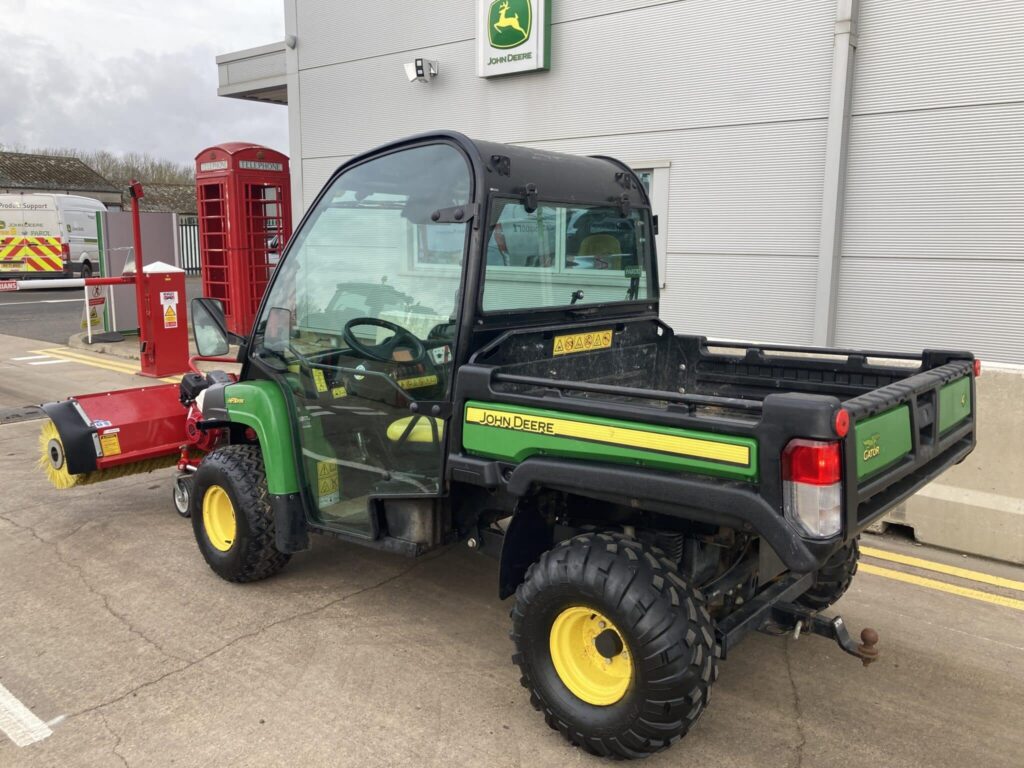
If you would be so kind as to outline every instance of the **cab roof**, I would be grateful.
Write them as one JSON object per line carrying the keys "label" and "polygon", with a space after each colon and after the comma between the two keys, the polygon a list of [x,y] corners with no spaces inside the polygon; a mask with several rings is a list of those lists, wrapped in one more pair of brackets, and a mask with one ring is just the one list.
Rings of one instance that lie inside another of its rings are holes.
{"label": "cab roof", "polygon": [[612,158],[599,156],[590,157],[554,152],[527,147],[472,139],[459,132],[445,130],[416,135],[380,146],[345,163],[340,170],[367,160],[422,144],[441,142],[458,145],[469,158],[477,184],[476,198],[481,201],[487,195],[522,197],[530,184],[536,187],[538,199],[565,203],[620,204],[626,200],[631,207],[650,208],[649,199],[643,186],[628,165]]}

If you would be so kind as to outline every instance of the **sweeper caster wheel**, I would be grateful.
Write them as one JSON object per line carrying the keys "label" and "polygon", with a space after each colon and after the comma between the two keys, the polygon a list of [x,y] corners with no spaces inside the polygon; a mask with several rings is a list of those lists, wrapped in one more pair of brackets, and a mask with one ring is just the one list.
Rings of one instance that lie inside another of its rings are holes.
{"label": "sweeper caster wheel", "polygon": [[173,502],[176,512],[181,516],[185,518],[189,518],[191,514],[190,509],[190,505],[192,489],[192,475],[182,475],[175,478],[173,490]]}

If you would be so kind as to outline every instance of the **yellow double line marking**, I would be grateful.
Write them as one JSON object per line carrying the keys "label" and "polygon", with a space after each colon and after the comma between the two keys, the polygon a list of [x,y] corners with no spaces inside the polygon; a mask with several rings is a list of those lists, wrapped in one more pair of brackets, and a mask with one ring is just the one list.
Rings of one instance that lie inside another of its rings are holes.
{"label": "yellow double line marking", "polygon": [[[898,581],[1013,609],[1024,611],[1024,600],[960,586],[935,579],[928,578],[905,572],[861,562],[859,566],[859,571]],[[1004,578],[977,571],[868,547],[861,547],[862,555],[869,557],[990,585],[1001,588],[1024,592],[1024,582]]]}
{"label": "yellow double line marking", "polygon": [[[80,353],[69,348],[59,347],[31,351],[36,354],[44,354],[57,358],[79,363],[106,370],[132,375],[140,374],[140,368],[135,364],[126,360],[101,360],[87,353]],[[169,383],[178,383],[181,378],[167,377],[159,380]]]}

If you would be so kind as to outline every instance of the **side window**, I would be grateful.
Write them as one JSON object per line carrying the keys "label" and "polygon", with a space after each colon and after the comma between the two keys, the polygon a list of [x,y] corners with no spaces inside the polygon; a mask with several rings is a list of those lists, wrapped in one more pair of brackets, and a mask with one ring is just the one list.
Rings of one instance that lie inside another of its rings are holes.
{"label": "side window", "polygon": [[642,163],[635,163],[631,165],[645,188],[651,201],[653,215],[658,217],[658,233],[655,238],[658,261],[658,275],[660,287],[665,287],[667,280],[667,261],[669,185],[670,161],[649,161]]}

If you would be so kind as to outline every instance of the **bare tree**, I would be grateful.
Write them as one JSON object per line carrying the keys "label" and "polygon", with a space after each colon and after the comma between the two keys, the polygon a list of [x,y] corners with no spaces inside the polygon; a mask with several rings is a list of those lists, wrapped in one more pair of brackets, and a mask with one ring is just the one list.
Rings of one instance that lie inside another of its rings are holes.
{"label": "bare tree", "polygon": [[190,185],[194,183],[194,169],[191,165],[160,159],[146,153],[132,152],[119,155],[104,150],[86,151],[76,149],[47,147],[30,150],[19,144],[0,144],[0,150],[5,151],[53,156],[67,156],[77,158],[116,185],[123,186],[133,178],[153,184],[165,184]]}

